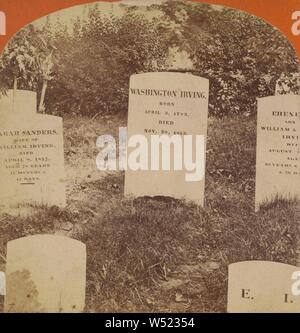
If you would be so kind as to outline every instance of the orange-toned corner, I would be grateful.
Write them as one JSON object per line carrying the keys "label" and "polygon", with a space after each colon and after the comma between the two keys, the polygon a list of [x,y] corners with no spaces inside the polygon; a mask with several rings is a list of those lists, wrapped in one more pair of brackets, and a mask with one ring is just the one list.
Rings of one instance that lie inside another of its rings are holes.
{"label": "orange-toned corner", "polygon": [[[239,9],[255,15],[262,18],[276,27],[290,40],[297,52],[300,59],[300,35],[296,36],[292,33],[292,27],[293,23],[292,16],[295,11],[300,11],[300,0],[213,0],[206,0],[202,1],[198,0],[193,0],[196,2],[204,2],[213,4],[217,4]],[[58,10],[76,5],[94,2],[93,0],[0,0],[0,11],[3,11],[6,15],[7,26],[6,29],[6,36],[0,36],[0,51],[2,51],[9,39],[19,30],[24,26],[29,23],[52,12],[58,11]],[[108,2],[113,2],[113,0],[102,0]]]}

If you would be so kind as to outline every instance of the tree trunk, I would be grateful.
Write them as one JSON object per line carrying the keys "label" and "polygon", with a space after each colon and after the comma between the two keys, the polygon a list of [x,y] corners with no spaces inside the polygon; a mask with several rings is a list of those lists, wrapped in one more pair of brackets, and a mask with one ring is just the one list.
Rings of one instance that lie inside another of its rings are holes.
{"label": "tree trunk", "polygon": [[44,101],[47,87],[47,83],[48,83],[46,79],[43,83],[43,85],[41,95],[39,107],[39,112],[43,112],[44,110]]}

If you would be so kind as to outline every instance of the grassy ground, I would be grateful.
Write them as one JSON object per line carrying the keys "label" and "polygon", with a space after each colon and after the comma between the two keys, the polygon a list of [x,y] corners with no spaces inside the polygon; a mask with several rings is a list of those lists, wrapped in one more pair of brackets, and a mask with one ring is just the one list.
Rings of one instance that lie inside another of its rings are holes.
{"label": "grassy ground", "polygon": [[0,216],[0,270],[4,268],[5,249],[7,241],[23,236],[39,233],[52,233],[63,234],[83,241],[87,246],[88,259],[86,312],[168,311],[226,312],[227,274],[228,264],[239,261],[255,259],[277,261],[295,265],[297,254],[299,210],[296,202],[277,201],[265,207],[258,213],[254,212],[256,124],[254,119],[238,117],[209,121],[205,202],[205,209],[184,201],[165,199],[156,200],[148,198],[132,199],[123,197],[124,174],[120,172],[105,173],[96,170],[95,161],[97,154],[95,143],[98,136],[104,134],[114,134],[117,139],[118,126],[126,126],[126,120],[115,117],[109,117],[90,120],[82,118],[64,120],[66,172],[68,179],[68,204],[66,209],[51,208],[37,209],[31,217]]}

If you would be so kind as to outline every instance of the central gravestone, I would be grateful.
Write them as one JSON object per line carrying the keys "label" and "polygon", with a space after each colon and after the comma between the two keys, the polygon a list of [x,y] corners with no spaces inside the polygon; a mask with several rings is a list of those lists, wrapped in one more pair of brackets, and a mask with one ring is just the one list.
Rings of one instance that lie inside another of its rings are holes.
{"label": "central gravestone", "polygon": [[64,237],[51,235],[35,235],[8,242],[7,249],[6,278],[6,294],[4,306],[4,311],[10,313],[77,313],[83,311],[85,304],[86,268],[86,248],[84,244],[76,240]]}
{"label": "central gravestone", "polygon": [[299,197],[300,193],[300,134],[300,96],[296,95],[281,95],[258,99],[257,132],[256,179],[255,208],[257,212],[262,204],[274,201],[276,199],[293,199]]}
{"label": "central gravestone", "polygon": [[[130,80],[128,122],[128,140],[135,135],[142,135],[147,139],[149,150],[148,170],[127,170],[125,176],[125,195],[140,196],[163,196],[190,200],[200,205],[204,206],[204,177],[197,181],[186,181],[187,170],[183,167],[181,171],[174,168],[167,171],[162,169],[154,170],[151,166],[151,160],[155,159],[152,153],[151,136],[179,136],[183,143],[184,136],[190,135],[194,140],[196,135],[204,137],[204,150],[202,166],[205,171],[205,150],[207,130],[209,80],[188,74],[165,72],[151,73],[132,75]],[[193,146],[182,150],[182,160],[189,149],[195,159],[196,151],[195,144],[193,140]],[[171,162],[174,155],[174,145],[170,145],[169,149]],[[128,154],[132,153],[133,149],[129,148]]]}
{"label": "central gravestone", "polygon": [[14,112],[4,108],[9,103],[2,100],[0,114],[0,186],[0,211],[18,207],[25,205],[45,205],[49,206],[56,205],[62,207],[66,205],[64,166],[63,129],[62,118],[53,116],[36,114],[34,99],[32,94],[18,92],[16,96],[29,97],[32,102],[32,107],[27,106],[22,109],[21,105],[15,104]]}

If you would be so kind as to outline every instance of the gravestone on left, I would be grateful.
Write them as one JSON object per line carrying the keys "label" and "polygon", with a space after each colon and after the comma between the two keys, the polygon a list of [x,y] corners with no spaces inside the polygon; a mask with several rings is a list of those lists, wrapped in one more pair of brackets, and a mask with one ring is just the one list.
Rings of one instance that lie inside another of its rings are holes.
{"label": "gravestone on left", "polygon": [[62,118],[48,115],[42,115],[36,114],[36,105],[33,101],[32,94],[24,94],[19,95],[28,97],[32,102],[30,107],[15,103],[13,110],[5,109],[5,103],[9,109],[9,103],[0,101],[0,174],[0,211],[23,206],[28,204],[33,205],[37,204],[50,206],[55,205],[62,207],[66,205],[64,166],[63,129]]}

